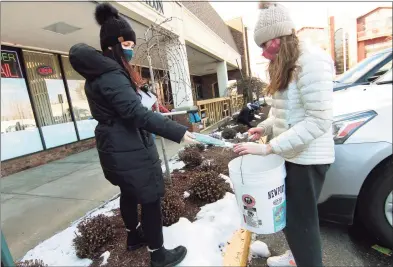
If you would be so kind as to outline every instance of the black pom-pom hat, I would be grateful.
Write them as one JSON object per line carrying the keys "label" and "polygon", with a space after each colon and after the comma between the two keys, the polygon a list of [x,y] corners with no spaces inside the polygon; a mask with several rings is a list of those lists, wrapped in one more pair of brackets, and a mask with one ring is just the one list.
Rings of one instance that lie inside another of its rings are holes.
{"label": "black pom-pom hat", "polygon": [[102,51],[104,51],[113,46],[119,43],[126,41],[133,41],[136,45],[136,35],[134,31],[126,20],[120,16],[118,10],[109,3],[103,3],[96,6],[95,12],[95,18],[97,22],[101,27],[100,32],[100,43]]}

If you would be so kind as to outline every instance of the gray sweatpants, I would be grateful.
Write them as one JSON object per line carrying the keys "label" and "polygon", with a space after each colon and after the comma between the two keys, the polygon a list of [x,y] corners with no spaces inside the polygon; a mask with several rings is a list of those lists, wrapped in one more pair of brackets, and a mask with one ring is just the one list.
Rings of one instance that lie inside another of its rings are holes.
{"label": "gray sweatpants", "polygon": [[317,203],[319,196],[321,192],[327,171],[330,165],[302,165],[286,162],[286,167],[287,175],[286,180],[287,224],[284,232],[289,246],[292,252],[298,267],[317,267],[322,266],[322,253]]}

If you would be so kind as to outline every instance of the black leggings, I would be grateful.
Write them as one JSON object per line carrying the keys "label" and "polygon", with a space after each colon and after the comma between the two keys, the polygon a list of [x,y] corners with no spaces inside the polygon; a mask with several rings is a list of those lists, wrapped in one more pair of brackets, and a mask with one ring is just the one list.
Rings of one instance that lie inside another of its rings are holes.
{"label": "black leggings", "polygon": [[284,231],[288,244],[292,252],[298,267],[318,267],[322,266],[322,253],[318,213],[317,205],[319,196],[322,189],[327,171],[330,165],[302,165],[286,162],[286,169],[287,173],[286,182],[287,221]]}
{"label": "black leggings", "polygon": [[[148,247],[153,250],[163,247],[163,227],[162,223],[161,202],[159,198],[157,201],[141,205],[141,224]],[[135,230],[139,222],[138,217],[138,203],[134,197],[124,189],[120,187],[121,191],[120,202],[120,209],[122,218],[127,229],[131,231]]]}

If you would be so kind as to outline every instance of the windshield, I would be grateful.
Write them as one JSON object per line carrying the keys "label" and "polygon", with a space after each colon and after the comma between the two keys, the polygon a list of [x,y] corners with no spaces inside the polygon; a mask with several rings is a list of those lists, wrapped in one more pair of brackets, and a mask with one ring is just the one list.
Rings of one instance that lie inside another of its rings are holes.
{"label": "windshield", "polygon": [[385,53],[382,53],[376,54],[361,61],[349,70],[338,77],[337,81],[341,83],[348,83],[348,84],[356,82],[357,80],[358,79],[366,73],[376,65],[382,60],[385,58],[388,53],[389,52]]}
{"label": "windshield", "polygon": [[376,84],[385,83],[392,82],[392,78],[393,72],[392,74],[392,69],[391,69],[388,71],[382,76],[375,81]]}

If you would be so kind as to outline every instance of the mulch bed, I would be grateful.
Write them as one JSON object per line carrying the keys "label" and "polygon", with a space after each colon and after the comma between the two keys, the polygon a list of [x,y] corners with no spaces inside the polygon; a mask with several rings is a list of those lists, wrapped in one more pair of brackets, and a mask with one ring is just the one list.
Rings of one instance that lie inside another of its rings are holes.
{"label": "mulch bed", "polygon": [[[114,240],[103,247],[97,255],[100,255],[106,251],[110,251],[110,255],[107,266],[125,267],[134,266],[150,266],[150,258],[146,247],[133,252],[128,252],[126,249],[126,242],[127,234],[120,213],[119,209],[117,209],[114,216],[109,218],[116,228],[116,236]],[[189,190],[194,174],[199,172],[198,167],[192,168],[185,167],[181,170],[174,170],[172,174],[172,184],[168,186],[175,190],[178,194],[183,195],[185,191]],[[201,153],[205,160],[213,160],[217,163],[227,166],[229,162],[238,156],[231,150],[215,147],[210,147]],[[199,208],[207,204],[191,196],[188,198],[184,199],[186,208],[182,217],[184,217],[191,221],[195,221],[197,213],[201,210]],[[99,267],[102,262],[102,258],[96,258],[91,265],[93,267]],[[225,167],[224,175],[228,175],[228,169]],[[255,124],[259,123],[259,120],[254,123]],[[262,118],[261,121],[265,119],[266,118]]]}
{"label": "mulch bed", "polygon": [[[149,254],[146,248],[143,248],[133,252],[126,251],[126,244],[127,232],[125,231],[124,224],[121,217],[119,208],[114,211],[114,216],[110,217],[111,223],[116,227],[116,236],[114,240],[103,247],[97,255],[100,255],[106,251],[110,251],[110,255],[107,266],[127,267],[132,266],[150,266],[150,261]],[[189,190],[194,174],[199,170],[196,168],[188,168],[186,167],[182,170],[174,170],[171,176],[172,178],[172,184],[168,185],[181,195],[183,195],[185,191]],[[236,155],[230,150],[224,150],[221,148],[211,147],[202,152],[203,159],[219,161],[223,164],[227,165]],[[206,203],[191,196],[188,198],[184,199],[186,208],[182,217],[184,217],[191,221],[195,221],[197,213],[200,211],[200,207],[204,206]],[[102,262],[102,258],[96,258],[91,265],[91,267],[99,267]],[[229,173],[223,173],[227,175]]]}

